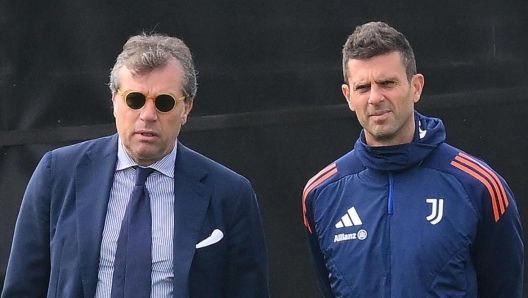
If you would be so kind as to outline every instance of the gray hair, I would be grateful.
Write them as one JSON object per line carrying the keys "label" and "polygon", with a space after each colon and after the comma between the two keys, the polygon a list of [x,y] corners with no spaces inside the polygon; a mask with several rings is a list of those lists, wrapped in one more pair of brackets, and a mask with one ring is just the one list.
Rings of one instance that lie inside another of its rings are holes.
{"label": "gray hair", "polygon": [[118,56],[110,74],[110,78],[109,87],[112,93],[116,93],[120,83],[119,79],[119,70],[124,66],[138,74],[146,74],[155,69],[161,68],[167,65],[169,61],[174,58],[182,65],[184,73],[183,91],[185,95],[185,102],[191,102],[195,97],[197,90],[197,82],[196,78],[197,74],[190,50],[183,41],[177,38],[159,34],[151,34],[143,33],[138,35],[130,37],[124,45],[123,50]]}
{"label": "gray hair", "polygon": [[345,82],[348,83],[347,70],[347,64],[349,60],[354,59],[363,60],[397,51],[399,52],[404,66],[406,70],[407,79],[410,81],[413,75],[417,74],[416,63],[413,50],[408,41],[403,34],[383,22],[370,22],[356,27],[354,32],[349,36],[343,48],[342,53],[343,74]]}

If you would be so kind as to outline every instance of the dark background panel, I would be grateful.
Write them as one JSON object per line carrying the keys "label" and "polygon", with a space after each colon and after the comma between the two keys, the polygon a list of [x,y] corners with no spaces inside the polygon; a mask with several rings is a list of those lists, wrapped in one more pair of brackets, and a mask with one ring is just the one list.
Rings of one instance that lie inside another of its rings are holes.
{"label": "dark background panel", "polygon": [[357,25],[373,20],[384,20],[404,33],[414,47],[419,71],[425,75],[424,97],[417,107],[424,114],[441,117],[446,125],[448,142],[482,158],[507,179],[516,196],[523,221],[528,219],[528,156],[527,124],[528,102],[528,2],[524,0],[372,1],[300,0],[194,1],[129,1],[7,0],[0,3],[0,166],[0,283],[5,272],[15,220],[24,189],[39,159],[49,149],[114,132],[108,79],[109,71],[126,38],[143,30],[164,33],[182,38],[193,51],[199,73],[199,87],[191,117],[180,138],[188,146],[234,169],[250,179],[258,196],[269,245],[272,297],[318,297],[314,278],[306,249],[301,214],[301,192],[307,180],[325,166],[352,148],[360,128],[353,114],[347,110],[341,91],[342,75],[340,51],[347,37]]}
{"label": "dark background panel", "polygon": [[107,84],[109,70],[127,37],[143,30],[161,32],[183,38],[193,51],[199,73],[199,90],[194,115],[205,115],[267,110],[283,107],[312,106],[343,103],[338,85],[342,82],[340,54],[341,47],[355,26],[370,20],[384,20],[404,32],[415,48],[419,70],[427,76],[425,93],[429,94],[512,87],[527,84],[528,46],[525,38],[528,34],[528,2],[520,0],[448,1],[354,1],[249,0],[245,1],[119,1],[107,2],[54,0],[46,1],[8,1],[1,2],[0,37],[5,41],[0,44],[1,63],[0,84],[5,98],[2,102],[0,126],[1,130],[103,123],[112,122]]}

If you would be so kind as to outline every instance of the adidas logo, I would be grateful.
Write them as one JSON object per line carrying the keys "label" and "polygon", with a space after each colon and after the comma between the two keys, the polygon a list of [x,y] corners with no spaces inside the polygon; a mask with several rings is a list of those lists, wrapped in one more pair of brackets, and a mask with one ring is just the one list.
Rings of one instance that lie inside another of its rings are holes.
{"label": "adidas logo", "polygon": [[355,208],[356,207],[351,207],[344,216],[341,217],[341,220],[334,226],[337,228],[349,227],[362,225],[362,222]]}

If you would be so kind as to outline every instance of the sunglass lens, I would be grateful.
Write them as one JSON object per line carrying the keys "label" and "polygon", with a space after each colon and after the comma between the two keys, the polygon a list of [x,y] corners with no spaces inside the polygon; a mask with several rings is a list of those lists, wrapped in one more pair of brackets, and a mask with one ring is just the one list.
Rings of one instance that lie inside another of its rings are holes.
{"label": "sunglass lens", "polygon": [[172,110],[175,104],[175,99],[171,96],[166,94],[162,94],[157,97],[155,101],[156,108],[161,112],[168,112]]}
{"label": "sunglass lens", "polygon": [[138,92],[131,92],[133,93],[129,93],[126,97],[126,102],[127,104],[130,108],[135,110],[140,109],[145,105],[146,99],[144,95]]}

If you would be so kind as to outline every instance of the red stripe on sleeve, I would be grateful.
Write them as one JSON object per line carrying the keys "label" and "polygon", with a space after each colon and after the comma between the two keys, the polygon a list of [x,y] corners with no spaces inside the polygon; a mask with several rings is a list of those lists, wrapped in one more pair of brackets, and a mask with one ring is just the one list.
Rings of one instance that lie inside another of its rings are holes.
{"label": "red stripe on sleeve", "polygon": [[485,178],[471,169],[461,164],[455,160],[451,162],[451,165],[463,171],[477,179],[485,185],[489,192],[491,196],[494,218],[496,222],[499,220],[499,213],[498,209],[495,195],[491,185],[490,184]]}
{"label": "red stripe on sleeve", "polygon": [[464,153],[460,153],[459,156],[466,158],[465,159],[473,161],[474,163],[479,165],[482,169],[491,175],[497,183],[499,188],[501,192],[505,207],[508,207],[509,203],[509,202],[504,186],[501,181],[499,177],[490,169],[478,161]]}
{"label": "red stripe on sleeve", "polygon": [[303,191],[304,194],[304,192],[313,182],[326,173],[330,170],[336,167],[336,164],[334,163],[329,165],[320,171],[308,181]]}
{"label": "red stripe on sleeve", "polygon": [[331,165],[320,171],[319,173],[309,180],[303,192],[302,202],[303,210],[303,215],[304,223],[310,233],[312,233],[312,230],[309,224],[306,214],[307,211],[306,206],[306,199],[309,192],[326,180],[330,177],[337,173],[338,171],[335,164],[331,164]]}
{"label": "red stripe on sleeve", "polygon": [[471,160],[466,160],[462,158],[459,156],[457,156],[456,159],[458,161],[462,164],[464,164],[469,167],[480,173],[480,175],[492,184],[492,188],[494,191],[496,195],[497,200],[499,204],[500,210],[500,214],[503,214],[505,211],[504,204],[504,200],[502,194],[498,185],[497,184],[496,180],[487,172],[482,168],[482,166],[476,163]]}

